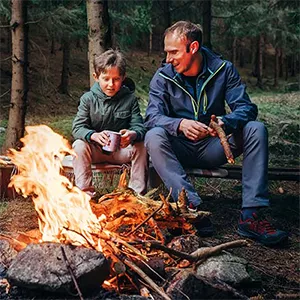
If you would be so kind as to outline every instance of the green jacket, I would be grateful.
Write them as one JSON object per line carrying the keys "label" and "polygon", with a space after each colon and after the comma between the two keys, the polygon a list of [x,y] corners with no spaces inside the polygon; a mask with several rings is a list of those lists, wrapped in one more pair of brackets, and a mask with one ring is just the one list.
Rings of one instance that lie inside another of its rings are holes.
{"label": "green jacket", "polygon": [[97,81],[92,87],[90,91],[85,93],[81,98],[77,114],[73,122],[72,133],[75,139],[81,139],[90,142],[90,136],[95,132],[100,132],[104,130],[109,130],[118,132],[122,129],[127,129],[135,131],[137,135],[135,142],[142,141],[146,132],[137,99],[134,93],[135,87],[133,81],[126,79],[119,92],[114,97],[109,97],[103,93]]}

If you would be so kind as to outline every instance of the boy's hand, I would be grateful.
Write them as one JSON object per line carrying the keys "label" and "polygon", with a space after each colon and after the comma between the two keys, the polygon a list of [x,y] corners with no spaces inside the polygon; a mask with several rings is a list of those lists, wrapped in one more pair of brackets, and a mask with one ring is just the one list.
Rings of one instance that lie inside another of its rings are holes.
{"label": "boy's hand", "polygon": [[121,139],[120,146],[121,148],[125,148],[135,140],[137,136],[137,133],[135,131],[131,131],[127,129],[123,129],[121,130],[120,131],[121,135]]}
{"label": "boy's hand", "polygon": [[108,144],[109,144],[110,140],[108,135],[107,135],[106,131],[101,131],[103,132],[94,132],[91,136],[90,138],[91,140],[96,142],[102,146],[102,147]]}

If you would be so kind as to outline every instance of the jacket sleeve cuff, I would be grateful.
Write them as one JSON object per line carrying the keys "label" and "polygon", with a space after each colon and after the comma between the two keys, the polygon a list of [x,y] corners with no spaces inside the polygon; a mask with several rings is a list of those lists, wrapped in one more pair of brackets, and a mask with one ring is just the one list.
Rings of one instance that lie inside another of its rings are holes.
{"label": "jacket sleeve cuff", "polygon": [[85,137],[86,141],[90,143],[91,141],[91,135],[96,131],[92,131],[88,132],[88,133]]}

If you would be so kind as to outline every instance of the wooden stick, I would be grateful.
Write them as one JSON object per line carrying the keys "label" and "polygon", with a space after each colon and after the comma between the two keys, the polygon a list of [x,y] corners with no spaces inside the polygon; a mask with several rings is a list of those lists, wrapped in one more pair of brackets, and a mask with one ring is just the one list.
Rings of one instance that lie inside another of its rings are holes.
{"label": "wooden stick", "polygon": [[82,300],[84,300],[83,296],[80,289],[75,276],[68,260],[64,249],[62,245],[60,246],[62,253],[63,257],[67,268],[71,276],[73,282],[78,293],[79,298]]}
{"label": "wooden stick", "polygon": [[200,248],[193,252],[194,253],[189,254],[185,252],[181,252],[165,246],[156,241],[139,241],[142,243],[148,244],[152,248],[161,250],[167,253],[178,257],[184,259],[186,259],[192,262],[196,262],[202,259],[215,255],[219,253],[223,250],[244,246],[248,246],[250,244],[245,240],[238,240],[234,241],[225,243],[212,247],[210,247]]}
{"label": "wooden stick", "polygon": [[162,204],[151,214],[142,222],[135,228],[124,236],[126,237],[134,233],[135,232],[143,225],[153,217],[157,212],[161,210],[164,204],[162,201]]}
{"label": "wooden stick", "polygon": [[169,300],[173,300],[163,291],[164,290],[160,287],[149,277],[137,266],[131,261],[127,258],[126,258],[122,261],[135,272],[145,281],[147,282],[152,289],[156,292],[164,299]]}
{"label": "wooden stick", "polygon": [[210,127],[215,130],[220,140],[222,147],[223,145],[224,152],[226,156],[228,163],[233,164],[235,161],[230,147],[225,133],[223,129],[218,123],[218,121],[215,115],[213,115],[212,114],[211,119],[209,126]]}

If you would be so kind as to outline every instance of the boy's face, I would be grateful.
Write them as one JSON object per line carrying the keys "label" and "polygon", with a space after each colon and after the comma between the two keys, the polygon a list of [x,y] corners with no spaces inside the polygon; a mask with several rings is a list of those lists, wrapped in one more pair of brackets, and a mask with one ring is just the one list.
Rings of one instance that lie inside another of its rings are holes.
{"label": "boy's face", "polygon": [[101,89],[107,96],[112,97],[120,90],[124,78],[125,77],[120,75],[119,68],[117,67],[112,67],[105,70],[107,71],[100,73],[99,78],[95,73],[93,74],[95,79],[99,84]]}

